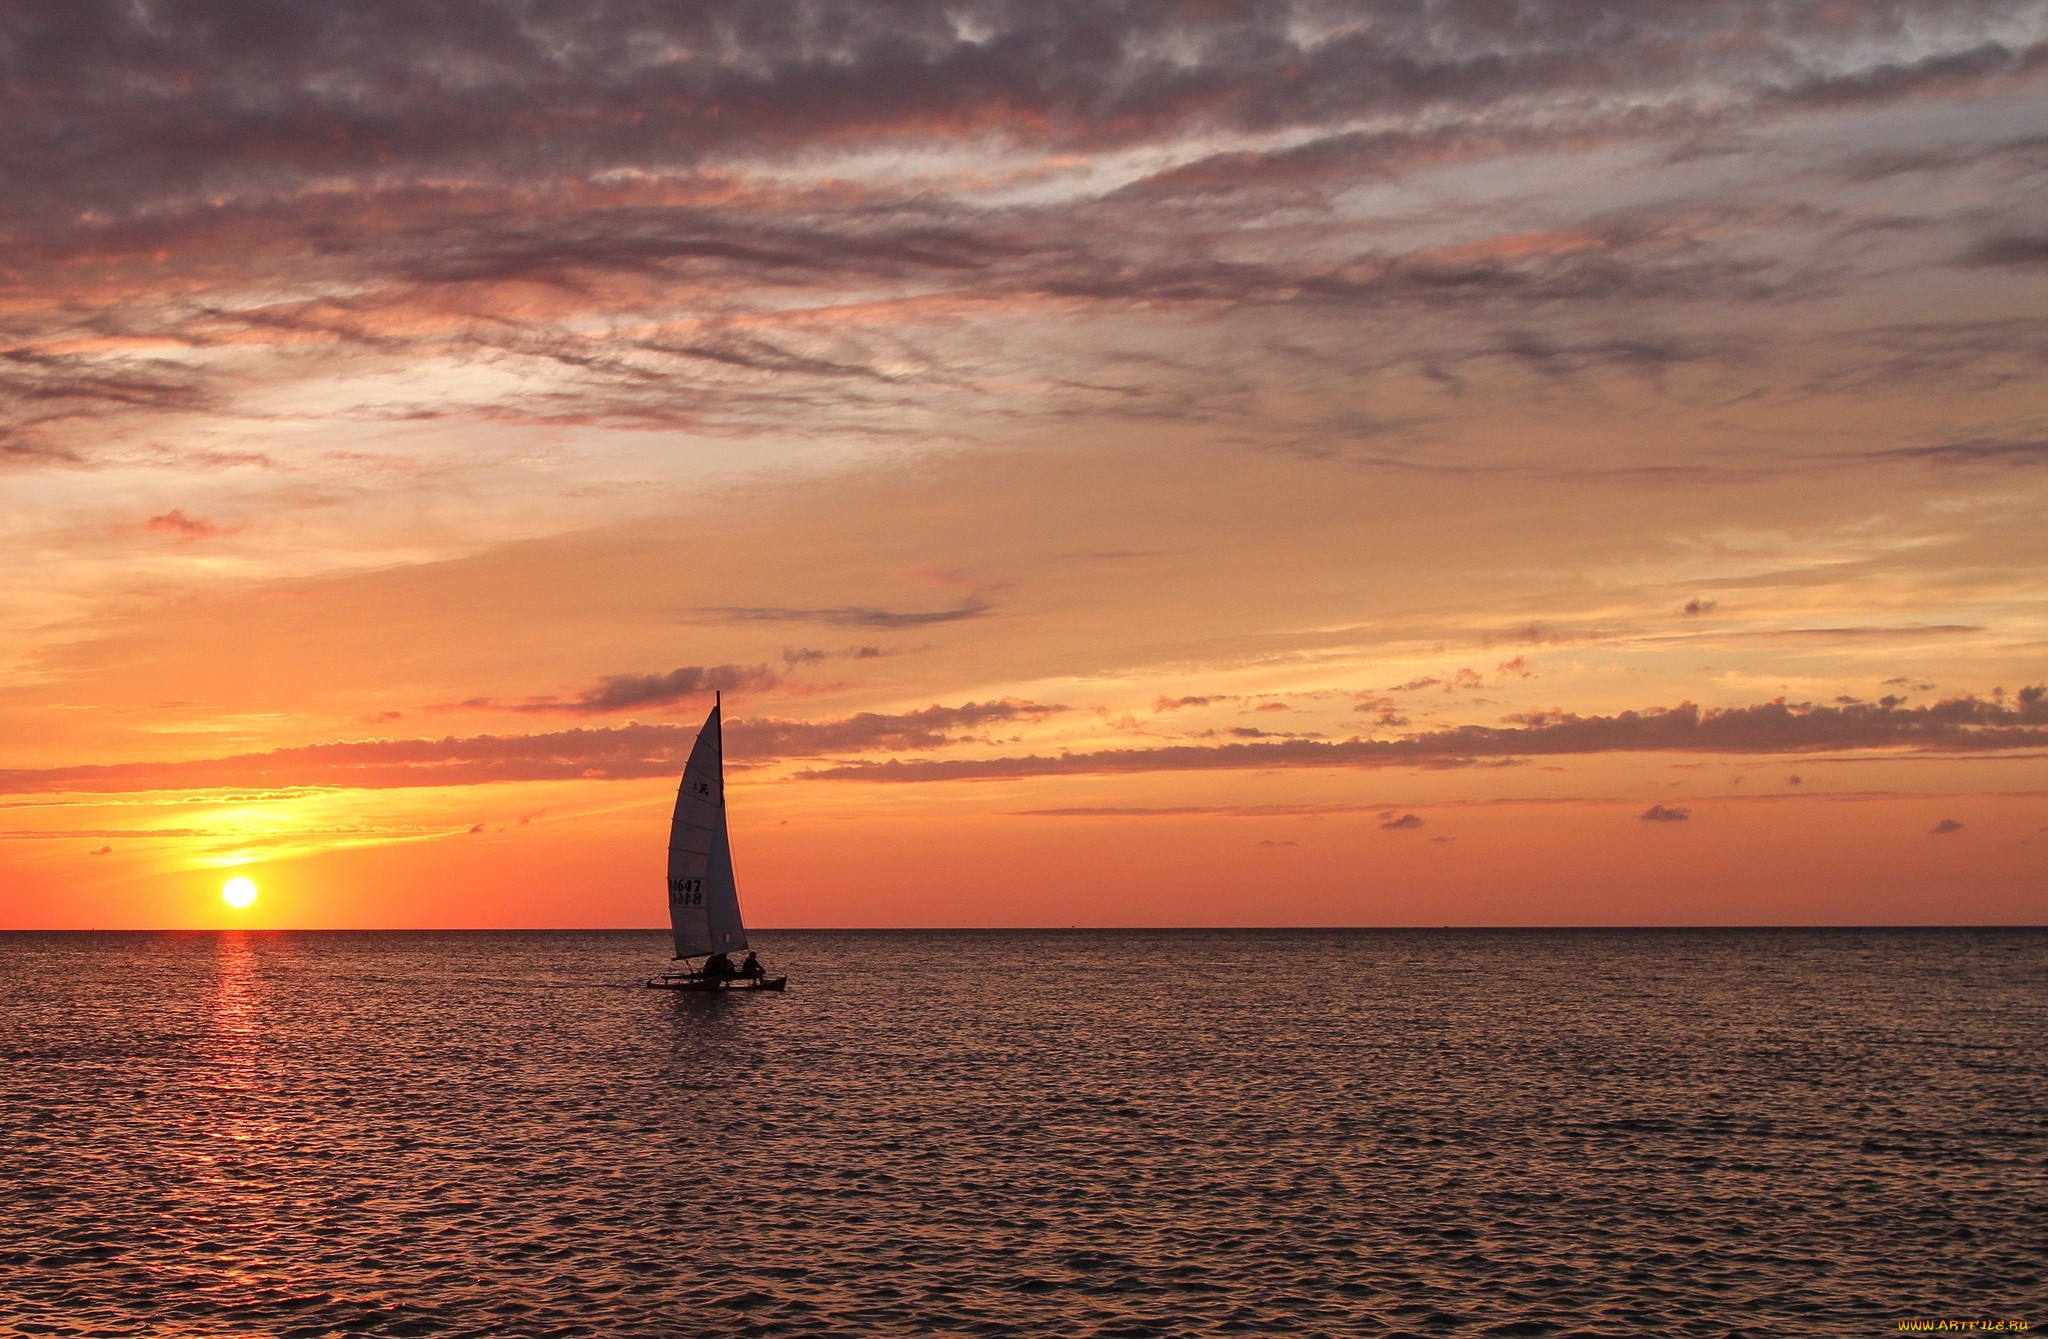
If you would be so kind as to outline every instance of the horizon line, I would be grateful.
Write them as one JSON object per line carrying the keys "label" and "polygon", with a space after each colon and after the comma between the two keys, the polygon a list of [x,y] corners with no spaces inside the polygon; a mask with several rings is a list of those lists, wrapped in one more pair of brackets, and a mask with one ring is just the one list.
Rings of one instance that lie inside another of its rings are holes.
{"label": "horizon line", "polygon": [[[886,933],[1216,933],[1221,932],[1282,933],[1338,931],[1375,932],[1439,932],[1447,930],[1503,932],[1616,931],[1920,930],[2048,930],[2048,923],[1871,923],[1611,924],[1467,924],[1133,925],[1096,926],[1018,925],[960,926],[762,927],[752,932],[761,934]],[[670,927],[481,926],[387,927],[286,926],[74,927],[0,927],[0,934],[103,933],[144,934],[287,933],[363,933],[670,934]]]}

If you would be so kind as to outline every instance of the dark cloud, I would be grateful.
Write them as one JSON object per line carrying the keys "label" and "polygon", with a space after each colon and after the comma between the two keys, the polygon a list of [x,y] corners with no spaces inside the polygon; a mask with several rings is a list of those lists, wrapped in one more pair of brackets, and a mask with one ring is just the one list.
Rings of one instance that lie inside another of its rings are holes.
{"label": "dark cloud", "polygon": [[727,664],[712,667],[684,666],[662,674],[624,674],[607,676],[572,698],[534,697],[512,703],[485,698],[468,699],[459,706],[521,712],[595,715],[665,705],[717,691],[762,691],[776,687],[783,681],[765,665],[745,666]]}
{"label": "dark cloud", "polygon": [[1395,831],[1416,829],[1424,826],[1425,820],[1414,813],[1405,813],[1397,816],[1388,815],[1378,824],[1382,830]]}
{"label": "dark cloud", "polygon": [[1689,809],[1681,807],[1672,807],[1661,804],[1656,804],[1637,816],[1639,820],[1656,823],[1668,823],[1688,821],[1691,816]]}
{"label": "dark cloud", "polygon": [[1366,812],[1381,813],[1386,806],[1351,802],[1319,802],[1293,804],[1253,805],[1127,806],[1086,806],[1012,811],[1014,816],[1143,818],[1205,816],[1240,818],[1264,818],[1278,816],[1317,816]]}
{"label": "dark cloud", "polygon": [[625,779],[664,775],[679,769],[697,734],[696,726],[631,725],[613,728],[579,728],[545,735],[474,736],[465,738],[376,740],[310,745],[219,758],[0,771],[0,793],[88,792],[101,793],[258,787],[406,787],[467,785],[503,781],[563,779]]}
{"label": "dark cloud", "polygon": [[[1988,390],[2018,383],[2037,383],[2048,363],[2048,321],[2029,317],[1892,324],[1865,329],[1824,355],[1823,366],[1795,388],[1798,394],[1809,396],[1849,393],[1912,384]],[[1889,449],[1856,454],[1848,459],[1884,461],[1945,458],[1939,445],[1929,448],[1906,448],[1903,456]],[[1946,455],[1951,461],[1966,462],[1972,457],[1968,452]],[[1984,445],[2000,446],[2001,438],[1984,438]],[[1979,444],[1972,439],[1959,444],[1967,448]]]}
{"label": "dark cloud", "polygon": [[781,657],[786,666],[793,669],[800,665],[814,664],[833,659],[862,660],[881,658],[891,653],[876,645],[861,645],[834,651],[808,647],[786,648],[781,652]]}
{"label": "dark cloud", "polygon": [[1701,616],[1712,612],[1718,608],[1718,601],[1696,597],[1687,602],[1680,611],[1684,615],[1690,617]]}
{"label": "dark cloud", "polygon": [[[57,442],[51,433],[68,425],[120,414],[187,414],[214,407],[219,399],[195,370],[170,359],[46,352],[29,347],[0,348],[0,463],[35,464],[74,459],[73,450]],[[7,338],[7,320],[0,316],[0,341]]]}
{"label": "dark cloud", "polygon": [[2030,234],[2026,235],[2004,235],[1987,238],[1972,246],[1964,257],[1965,263],[2016,268],[2048,269],[2048,235]]}
{"label": "dark cloud", "polygon": [[[0,793],[37,794],[70,791],[100,793],[261,787],[272,791],[293,787],[403,788],[562,779],[625,780],[678,773],[697,736],[699,726],[634,724],[615,727],[580,727],[544,734],[371,740],[310,745],[212,759],[87,765],[61,768],[0,770]],[[989,725],[1038,721],[1067,708],[1008,699],[953,707],[935,706],[898,715],[867,713],[832,721],[730,720],[724,726],[727,757],[742,762],[870,751],[904,751],[934,748]]]}
{"label": "dark cloud", "polygon": [[2001,440],[1997,439],[1976,439],[1951,443],[1889,449],[1871,454],[1872,458],[1886,460],[1916,460],[1942,464],[2001,464],[2027,466],[2048,464],[2048,439]]}
{"label": "dark cloud", "polygon": [[1055,756],[865,762],[806,773],[825,779],[916,782],[1032,776],[1244,769],[1471,765],[1478,760],[1616,752],[1678,752],[1768,755],[1878,748],[1958,753],[2037,747],[2048,742],[2048,688],[2024,687],[2010,703],[1965,696],[1915,708],[1896,699],[1842,706],[1770,702],[1751,706],[1702,710],[1694,704],[1592,717],[1554,711],[1511,716],[1518,728],[1460,726],[1396,739],[1325,742],[1298,740],[1104,750]]}
{"label": "dark cloud", "polygon": [[1227,695],[1195,695],[1172,698],[1161,696],[1154,701],[1153,708],[1155,713],[1173,712],[1189,707],[1203,707],[1217,702],[1236,701],[1241,700],[1240,695],[1231,694]]}
{"label": "dark cloud", "polygon": [[1951,818],[1944,818],[1935,824],[1929,831],[1930,835],[1947,835],[1962,830],[1965,825],[1958,820]]}
{"label": "dark cloud", "polygon": [[[340,360],[452,359],[507,366],[526,388],[479,408],[365,403],[351,413],[400,417],[466,412],[507,420],[740,434],[803,429],[890,440],[1028,413],[1187,419],[1250,412],[1277,378],[1241,359],[1245,341],[1140,367],[1066,333],[1037,344],[963,320],[1086,306],[1186,327],[1289,312],[1303,338],[1255,342],[1276,366],[1422,374],[1454,397],[1482,370],[1556,385],[1616,372],[1661,386],[1671,372],[1759,360],[1762,340],[1658,328],[1673,299],[1770,298],[1832,290],[1843,267],[1743,239],[1843,228],[1819,209],[1644,203],[1507,236],[1422,246],[1358,222],[1343,193],[1443,164],[1728,138],[1794,111],[1982,93],[2041,68],[2043,28],[2025,0],[1877,0],[1845,10],[1734,5],[1418,7],[1398,1],[1194,6],[716,0],[686,5],[319,6],[280,0],[29,0],[0,33],[9,132],[0,142],[0,250],[21,300],[0,317],[0,460],[27,467],[95,463],[119,444],[86,420],[226,408],[265,377],[322,375]],[[1811,393],[1913,375],[2039,376],[2025,341],[1974,356],[1933,325],[1843,357]],[[1470,317],[1464,334],[1364,341],[1357,334],[1369,315]],[[1970,249],[1973,263],[2036,265],[2037,233],[2007,228]],[[750,613],[848,626],[903,627],[890,610],[856,608]],[[1866,175],[1930,168],[1941,156],[1919,149],[1851,164]],[[1008,171],[1074,187],[996,200],[988,187]],[[1305,433],[1300,453],[1358,458],[1334,433]],[[1376,468],[1457,471],[1459,464],[1377,453]],[[843,322],[818,313],[899,302],[889,320]],[[198,350],[283,353],[262,373]],[[1167,165],[1131,183],[1124,150]],[[1099,191],[1071,166],[1085,159],[1113,179]],[[2015,169],[2038,136],[1998,144]]]}
{"label": "dark cloud", "polygon": [[[2037,42],[2012,45],[1987,39],[1959,50],[1926,53],[1907,58],[1879,59],[1861,67],[1806,75],[1782,90],[1773,90],[1772,99],[1782,105],[1833,107],[1893,101],[1904,97],[1925,96],[2039,69],[2048,59],[2048,46]],[[1887,18],[1899,17],[1897,10]]]}
{"label": "dark cloud", "polygon": [[[112,838],[117,839],[173,839],[221,835],[213,830],[188,828],[157,828],[153,829],[12,829],[0,833],[0,840],[59,840]],[[88,854],[101,854],[103,850],[95,850]]]}
{"label": "dark cloud", "polygon": [[830,608],[809,608],[726,606],[703,609],[699,613],[737,622],[786,622],[813,623],[829,626],[892,629],[919,627],[961,621],[985,616],[993,611],[993,606],[976,596],[951,609],[925,612],[896,611],[867,606],[845,606]]}
{"label": "dark cloud", "polygon": [[[1644,236],[1657,230],[1631,219],[1603,234],[1588,232],[1557,248],[1502,246],[1487,254],[1470,247],[1368,252],[1330,266],[1289,259],[1162,254],[1099,243],[1085,251],[1072,245],[1033,256],[1028,266],[1007,267],[1005,285],[1047,297],[1104,304],[1191,305],[1219,308],[1286,306],[1304,312],[1366,308],[1509,313],[1519,307],[1695,296],[1748,297],[1786,295],[1787,276],[1773,276],[1771,263]],[[1680,365],[1724,355],[1725,345],[1708,346],[1666,337],[1563,336],[1521,329],[1459,355],[1460,360],[1507,358],[1552,380],[1565,380],[1595,369],[1621,368],[1654,376]]]}
{"label": "dark cloud", "polygon": [[1850,180],[1863,183],[1909,173],[1941,174],[1982,164],[1994,164],[2000,171],[2039,171],[2048,167],[2048,135],[2026,134],[2012,138],[1981,143],[1971,146],[1945,145],[1938,149],[1889,148],[1858,155],[1843,165],[1843,175]]}
{"label": "dark cloud", "polygon": [[963,734],[997,724],[1034,723],[1068,708],[1006,699],[987,703],[967,703],[957,707],[934,706],[896,715],[865,713],[827,722],[796,722],[767,719],[736,721],[725,728],[729,756],[745,760],[819,756],[838,753],[922,751],[937,748],[956,741]]}
{"label": "dark cloud", "polygon": [[148,533],[170,535],[180,544],[239,532],[243,526],[224,527],[206,519],[188,516],[182,509],[174,509],[170,512],[150,517],[140,528]]}
{"label": "dark cloud", "polygon": [[[886,3],[846,8],[793,0],[721,0],[681,6],[304,6],[281,0],[44,3],[19,6],[0,51],[0,72],[19,90],[1,164],[24,211],[80,205],[105,211],[338,181],[363,184],[703,165],[739,155],[793,155],[820,141],[928,142],[956,136],[1087,152],[1207,131],[1271,132],[1430,111],[1438,123],[1501,121],[1487,113],[1543,99],[1573,111],[1608,103],[1622,119],[1675,97],[1697,119],[1747,110],[1892,101],[2006,78],[2038,62],[2038,47],[1984,33],[2028,30],[2018,0],[1871,3],[1837,26],[1802,4],[1759,12],[1727,4],[1588,9],[1544,5],[1502,23],[1491,11],[1304,2],[1167,9],[1113,0],[1095,5]],[[1368,136],[1295,152],[1403,159],[1408,137]]]}
{"label": "dark cloud", "polygon": [[1932,636],[1941,637],[1974,635],[1986,631],[1983,626],[1950,624],[1904,624],[1885,626],[1859,626],[1796,628],[1763,630],[1744,635],[1769,639],[1806,639],[1842,641],[1897,639],[1913,639]]}

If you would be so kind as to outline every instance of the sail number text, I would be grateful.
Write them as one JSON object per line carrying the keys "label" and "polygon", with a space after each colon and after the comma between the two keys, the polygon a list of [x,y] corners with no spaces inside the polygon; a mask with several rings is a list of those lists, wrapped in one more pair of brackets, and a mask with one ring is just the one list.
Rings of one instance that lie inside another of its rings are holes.
{"label": "sail number text", "polygon": [[673,878],[668,881],[671,904],[683,906],[696,906],[703,905],[702,878]]}

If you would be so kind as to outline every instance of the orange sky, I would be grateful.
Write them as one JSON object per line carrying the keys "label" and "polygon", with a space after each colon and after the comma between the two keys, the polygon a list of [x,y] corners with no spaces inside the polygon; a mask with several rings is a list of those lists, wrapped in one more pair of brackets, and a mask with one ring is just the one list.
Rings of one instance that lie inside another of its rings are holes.
{"label": "orange sky", "polygon": [[[0,219],[9,267],[0,299],[0,545],[16,578],[0,596],[0,927],[656,926],[673,780],[715,688],[725,689],[735,856],[748,918],[759,926],[2041,923],[2048,900],[2048,404],[2047,19],[2028,5],[1788,6],[1757,29],[1747,9],[1706,4],[1582,33],[1560,17],[1498,30],[1474,10],[1425,30],[1388,11],[1279,6],[1085,34],[1036,9],[813,30],[619,32],[564,48],[559,34],[408,27],[362,44],[313,27],[230,48],[203,33],[135,33],[93,55],[104,99],[22,85],[24,204]],[[263,889],[246,913],[218,896],[235,873]],[[52,31],[41,64],[86,59]],[[413,107],[393,120],[347,88]],[[481,62],[456,80],[449,42]]]}

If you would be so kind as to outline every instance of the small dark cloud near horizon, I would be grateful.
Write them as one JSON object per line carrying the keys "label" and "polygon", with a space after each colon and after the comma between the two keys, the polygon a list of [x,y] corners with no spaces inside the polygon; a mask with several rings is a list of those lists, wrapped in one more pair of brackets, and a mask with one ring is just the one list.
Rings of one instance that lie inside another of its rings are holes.
{"label": "small dark cloud near horizon", "polygon": [[1261,848],[1289,848],[1298,847],[1300,843],[1290,840],[1261,840],[1256,844]]}
{"label": "small dark cloud near horizon", "polygon": [[1715,611],[1718,607],[1718,600],[1695,597],[1687,602],[1680,611],[1686,617],[1698,617]]}
{"label": "small dark cloud near horizon", "polygon": [[1414,830],[1425,826],[1425,819],[1411,812],[1397,816],[1389,815],[1383,817],[1378,826],[1381,830],[1392,831]]}
{"label": "small dark cloud near horizon", "polygon": [[878,645],[862,645],[835,650],[828,650],[808,647],[784,648],[781,654],[781,659],[787,668],[794,669],[801,665],[821,663],[830,660],[848,660],[859,661],[879,658],[892,654]]}
{"label": "small dark cloud near horizon", "polygon": [[1667,806],[1660,803],[1637,815],[1638,820],[1655,823],[1669,823],[1690,821],[1691,811],[1685,807]]}
{"label": "small dark cloud near horizon", "polygon": [[1969,636],[1987,631],[1983,625],[1940,624],[1903,624],[1899,625],[1817,627],[1766,629],[1749,635],[1765,639],[1803,639],[1851,641],[1907,638],[1912,639],[1930,636]]}
{"label": "small dark cloud near horizon", "polygon": [[178,543],[183,544],[237,534],[247,527],[242,525],[224,526],[204,518],[189,516],[181,507],[149,518],[140,528],[143,532],[170,536]]}
{"label": "small dark cloud near horizon", "polygon": [[112,853],[113,849],[110,845],[104,845],[88,852],[89,855],[96,856],[103,856]]}
{"label": "small dark cloud near horizon", "polygon": [[479,822],[471,826],[467,831],[467,835],[474,835],[484,833],[486,829],[485,824]]}
{"label": "small dark cloud near horizon", "polygon": [[1929,829],[1929,835],[1949,835],[1964,829],[1965,824],[1955,818],[1944,818]]}
{"label": "small dark cloud near horizon", "polygon": [[594,715],[667,705],[712,692],[765,691],[779,686],[784,680],[765,665],[743,666],[729,664],[709,667],[683,666],[666,673],[609,675],[572,698],[534,697],[511,703],[485,698],[469,699],[457,706],[531,713]]}
{"label": "small dark cloud near horizon", "polygon": [[1794,787],[1802,786],[1805,780],[1801,774],[1792,774],[1787,777],[1787,785]]}
{"label": "small dark cloud near horizon", "polygon": [[736,622],[775,622],[812,623],[826,626],[892,629],[923,627],[983,617],[993,612],[994,607],[977,595],[952,608],[930,612],[898,611],[869,606],[845,606],[825,608],[810,608],[747,606],[727,606],[707,607],[696,612]]}

